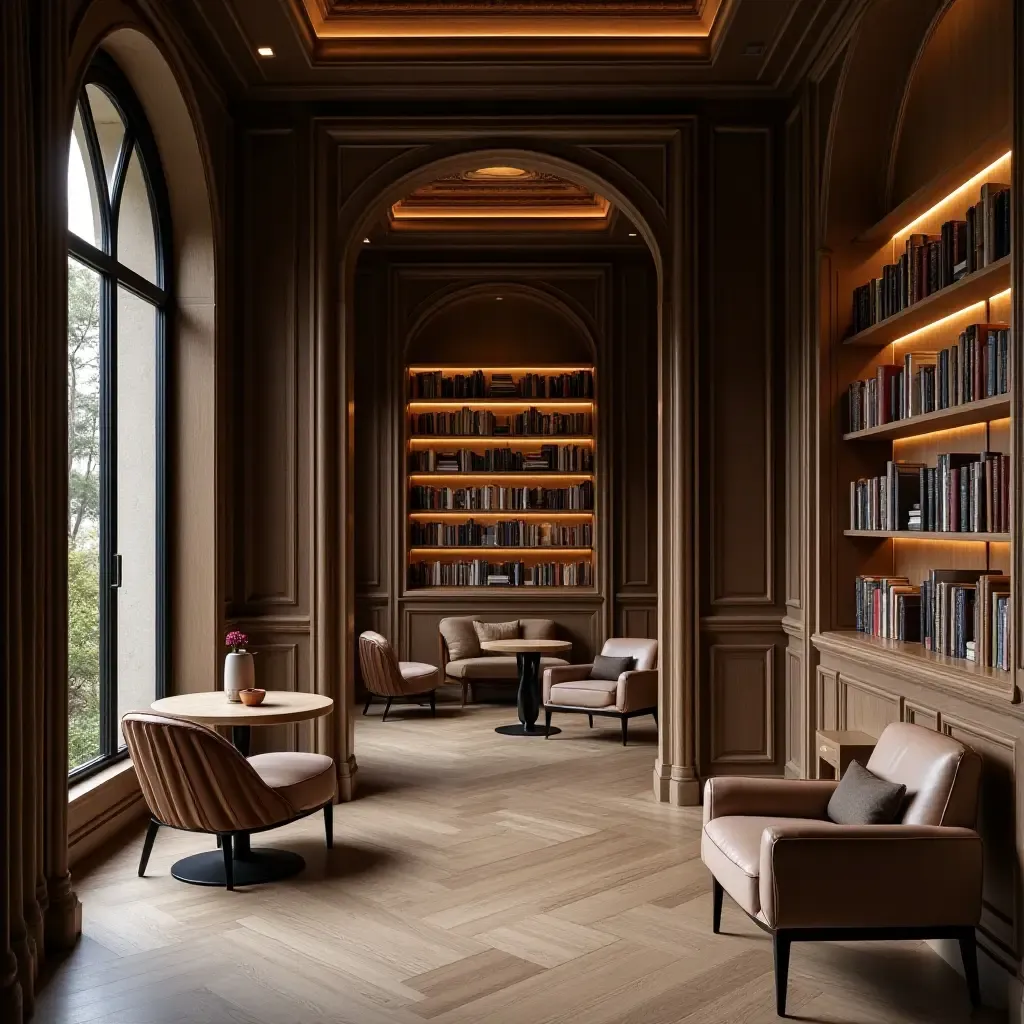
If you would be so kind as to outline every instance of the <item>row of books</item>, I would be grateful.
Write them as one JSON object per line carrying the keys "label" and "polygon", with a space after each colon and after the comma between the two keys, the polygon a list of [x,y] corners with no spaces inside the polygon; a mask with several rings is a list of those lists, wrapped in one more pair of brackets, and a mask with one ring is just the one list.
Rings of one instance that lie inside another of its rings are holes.
{"label": "row of books", "polygon": [[1009,532],[1010,456],[997,452],[974,453],[944,453],[937,455],[934,468],[921,463],[888,461],[885,477],[861,478],[850,484],[850,528],[854,530],[995,533]]}
{"label": "row of books", "polygon": [[417,562],[409,565],[409,586],[414,587],[453,586],[594,586],[593,565],[587,561],[567,562],[525,563],[520,561],[495,563],[482,559],[469,561],[451,562]]}
{"label": "row of books", "polygon": [[410,488],[410,508],[415,511],[446,510],[539,510],[562,511],[592,511],[594,506],[594,489],[592,481],[585,481],[578,484],[559,488],[489,486],[456,488],[419,485]]}
{"label": "row of books", "polygon": [[858,576],[855,581],[856,629],[869,634],[923,645],[925,649],[939,654],[973,661],[983,667],[1009,670],[1010,628],[1010,578],[999,570],[968,570],[932,569],[920,585],[913,585],[907,576]]}
{"label": "row of books", "polygon": [[1009,325],[1004,323],[970,325],[959,336],[957,343],[939,351],[906,353],[902,363],[880,365],[873,377],[852,382],[848,390],[848,430],[856,431],[1008,393],[1009,389]]}
{"label": "row of books", "polygon": [[970,274],[1008,255],[1010,248],[1010,188],[1006,183],[988,182],[981,186],[978,202],[967,210],[966,219],[946,221],[937,235],[914,233],[907,238],[904,251],[897,262],[883,267],[881,276],[855,289],[853,295],[853,332],[858,333]]}
{"label": "row of books", "polygon": [[433,473],[522,472],[567,472],[590,473],[594,467],[594,452],[590,446],[547,444],[535,451],[523,452],[507,447],[489,449],[483,452],[461,449],[450,451],[416,450],[409,453],[409,467],[412,472]]}
{"label": "row of books", "polygon": [[570,413],[544,412],[532,407],[527,411],[516,414],[496,414],[490,410],[474,410],[467,408],[458,411],[412,414],[410,422],[412,433],[418,436],[515,436],[590,435],[593,428],[593,418],[590,412],[574,412]]}
{"label": "row of books", "polygon": [[537,373],[529,373],[515,377],[509,373],[492,373],[488,378],[481,369],[466,373],[445,374],[441,371],[419,372],[411,375],[409,395],[411,399],[513,397],[536,398],[594,398],[593,372],[585,370],[546,375]]}
{"label": "row of books", "polygon": [[413,521],[410,528],[410,542],[414,546],[469,547],[590,547],[594,538],[590,522],[569,525],[519,520],[505,520],[492,523],[478,523],[471,518],[463,523],[429,522]]}

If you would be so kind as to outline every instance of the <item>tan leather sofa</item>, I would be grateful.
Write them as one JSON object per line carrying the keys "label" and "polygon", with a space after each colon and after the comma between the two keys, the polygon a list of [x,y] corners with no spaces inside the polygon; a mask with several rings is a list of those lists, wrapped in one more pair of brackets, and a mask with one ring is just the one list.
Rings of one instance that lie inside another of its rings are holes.
{"label": "tan leather sofa", "polygon": [[634,659],[634,669],[620,674],[616,680],[592,679],[593,664],[554,667],[542,672],[546,736],[549,732],[553,712],[586,713],[592,728],[594,714],[620,718],[623,746],[627,744],[629,718],[651,714],[657,723],[658,700],[657,641],[644,638],[614,638],[606,641],[601,652],[602,656],[618,658],[630,657]]}
{"label": "tan leather sofa", "polygon": [[[462,706],[466,706],[467,698],[472,699],[472,686],[474,682],[519,684],[517,656],[490,655],[482,650],[473,623],[482,620],[469,616],[443,618],[439,624],[439,634],[441,669],[446,681],[460,684],[462,691]],[[554,620],[543,618],[519,618],[519,639],[557,639],[557,627]],[[564,659],[552,657],[541,657],[539,670],[542,674],[547,668],[568,665]]]}
{"label": "tan leather sofa", "polygon": [[382,635],[371,630],[361,633],[358,639],[358,649],[363,683],[367,691],[367,698],[363,711],[366,716],[375,695],[384,698],[387,703],[381,720],[385,722],[393,702],[420,703],[425,699],[429,704],[432,714],[436,716],[436,690],[439,680],[438,668],[430,664],[414,662],[400,662],[388,640]]}
{"label": "tan leather sofa", "polygon": [[827,818],[827,805],[838,782],[724,777],[710,779],[705,786],[701,857],[713,876],[713,931],[719,933],[723,890],[759,925],[774,936],[777,1013],[785,1017],[786,988],[791,942],[800,941],[913,938],[956,938],[959,942],[972,1005],[981,1003],[974,932],[981,914],[982,842],[975,829],[982,761],[973,750],[944,735],[913,725],[898,722],[885,728],[866,767],[877,776],[908,787],[900,824],[853,826],[835,824]]}

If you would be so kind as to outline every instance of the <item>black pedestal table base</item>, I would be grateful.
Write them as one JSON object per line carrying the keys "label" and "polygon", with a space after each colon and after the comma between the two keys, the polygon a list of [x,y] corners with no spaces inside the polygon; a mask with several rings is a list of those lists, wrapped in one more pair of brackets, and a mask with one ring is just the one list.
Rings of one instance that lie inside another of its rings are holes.
{"label": "black pedestal table base", "polygon": [[[305,866],[304,858],[293,852],[269,848],[249,849],[243,856],[236,856],[233,860],[233,886],[238,887],[281,880],[298,874]],[[219,849],[193,855],[178,861],[171,867],[171,874],[175,879],[192,884],[225,887],[226,883],[223,854]]]}
{"label": "black pedestal table base", "polygon": [[[519,674],[519,683],[517,699],[517,707],[520,724],[498,727],[494,730],[499,734],[515,736],[545,736],[545,730],[535,728],[539,713],[541,700],[539,671],[541,656],[539,652],[521,652],[516,655]],[[561,730],[551,729],[552,734]]]}

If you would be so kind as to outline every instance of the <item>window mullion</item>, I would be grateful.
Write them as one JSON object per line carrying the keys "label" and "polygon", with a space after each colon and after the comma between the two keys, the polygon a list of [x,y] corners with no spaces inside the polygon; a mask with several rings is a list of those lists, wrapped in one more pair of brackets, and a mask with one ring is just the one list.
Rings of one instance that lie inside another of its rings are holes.
{"label": "window mullion", "polygon": [[100,214],[102,245],[105,252],[112,253],[112,224],[110,200],[101,149],[90,105],[83,92],[79,102],[80,115],[85,133],[92,173],[96,188],[96,196]]}
{"label": "window mullion", "polygon": [[117,749],[117,593],[115,586],[114,562],[117,551],[117,430],[116,415],[117,377],[116,344],[117,323],[116,308],[116,282],[107,274],[101,278],[100,361],[101,429],[100,580],[100,740],[102,757],[113,755]]}

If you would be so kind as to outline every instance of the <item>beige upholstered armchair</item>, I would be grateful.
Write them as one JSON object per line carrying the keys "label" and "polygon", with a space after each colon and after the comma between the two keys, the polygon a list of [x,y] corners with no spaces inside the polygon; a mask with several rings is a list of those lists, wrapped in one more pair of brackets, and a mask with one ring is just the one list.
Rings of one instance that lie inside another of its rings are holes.
{"label": "beige upholstered armchair", "polygon": [[368,631],[361,634],[358,642],[360,663],[363,679],[368,695],[363,714],[367,713],[375,695],[386,699],[386,704],[382,720],[385,722],[393,701],[416,703],[428,700],[432,713],[436,715],[436,690],[439,679],[438,669],[433,665],[415,662],[399,662],[389,642],[379,633]]}
{"label": "beige upholstered armchair", "polygon": [[[320,810],[324,810],[327,847],[333,847],[333,803],[337,786],[333,759],[322,754],[289,752],[260,754],[247,758],[219,734],[200,724],[149,713],[129,713],[122,718],[123,732],[151,817],[137,874],[144,875],[159,826],[217,835],[223,854],[223,876],[200,880],[200,884],[224,884],[231,891],[240,861],[249,854],[249,835],[277,827]],[[175,875],[189,882],[198,879]],[[302,859],[291,855],[301,868]]]}
{"label": "beige upholstered armchair", "polygon": [[593,679],[594,663],[548,668],[543,673],[543,701],[546,731],[550,729],[552,713],[562,712],[587,714],[591,728],[594,714],[620,718],[623,746],[627,744],[629,718],[651,714],[657,723],[658,697],[657,641],[643,638],[618,638],[607,640],[601,653],[604,658],[633,658],[633,667],[620,673],[615,679]]}
{"label": "beige upholstered armchair", "polygon": [[866,767],[876,777],[906,786],[905,805],[898,825],[841,825],[828,819],[827,807],[838,782],[716,777],[706,783],[701,857],[713,876],[713,931],[719,932],[724,890],[754,922],[774,936],[777,1012],[785,1017],[786,989],[791,942],[801,941],[912,938],[923,939],[954,938],[959,941],[971,1002],[980,1004],[975,934],[981,911],[982,842],[975,829],[982,762],[976,753],[949,737],[911,724],[895,723],[885,728]]}

